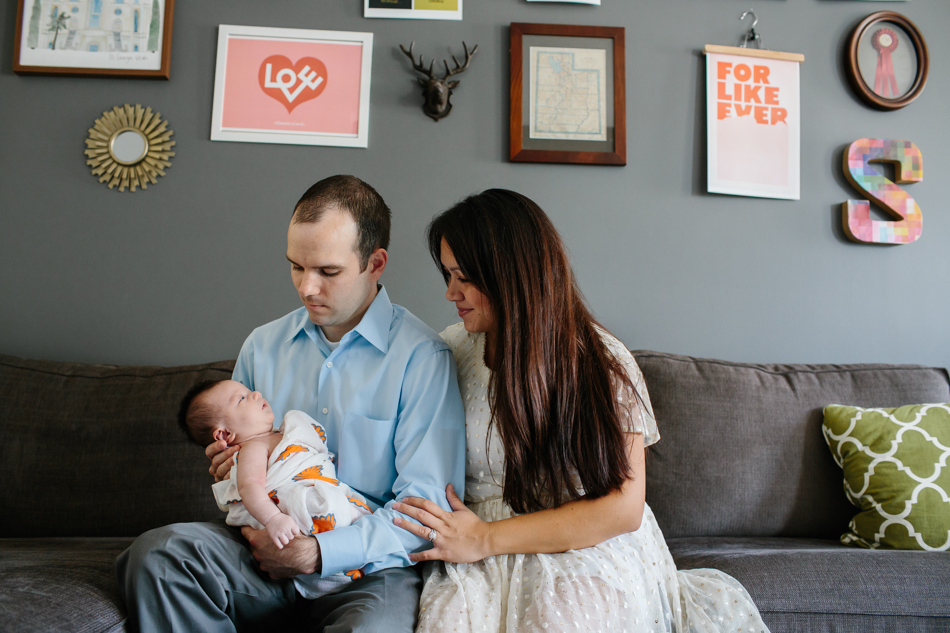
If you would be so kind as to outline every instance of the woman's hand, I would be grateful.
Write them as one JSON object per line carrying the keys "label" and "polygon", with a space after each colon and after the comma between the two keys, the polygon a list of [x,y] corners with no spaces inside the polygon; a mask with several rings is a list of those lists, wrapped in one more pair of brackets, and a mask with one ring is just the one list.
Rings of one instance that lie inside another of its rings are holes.
{"label": "woman's hand", "polygon": [[393,509],[416,519],[422,523],[422,526],[398,517],[393,520],[394,524],[422,538],[428,539],[432,528],[437,532],[432,549],[408,555],[412,561],[441,560],[456,563],[476,562],[491,554],[489,543],[491,532],[491,524],[483,521],[467,508],[455,492],[453,487],[450,483],[446,489],[447,499],[454,512],[446,512],[430,500],[414,497],[404,497],[401,503],[392,504]]}

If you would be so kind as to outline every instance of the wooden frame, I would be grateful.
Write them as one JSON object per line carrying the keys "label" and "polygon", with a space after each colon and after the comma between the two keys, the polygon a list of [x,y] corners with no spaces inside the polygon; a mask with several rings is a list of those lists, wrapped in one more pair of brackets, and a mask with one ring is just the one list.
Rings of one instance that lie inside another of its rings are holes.
{"label": "wooden frame", "polygon": [[[140,78],[169,79],[174,7],[174,0],[164,0],[164,10],[161,17],[161,50],[156,52],[134,50],[117,53],[105,50],[92,53],[84,50],[73,50],[75,62],[70,64],[50,65],[39,63],[34,59],[38,54],[34,46],[27,50],[20,48],[23,42],[25,11],[26,6],[33,6],[33,0],[17,0],[17,15],[14,48],[13,72],[24,75],[35,75]],[[104,57],[90,64],[86,61],[90,54]],[[132,4],[125,4],[128,9],[135,11],[139,6]],[[53,16],[42,16],[37,20],[43,25],[43,20]],[[69,4],[61,3],[65,9],[73,7]],[[75,5],[77,9],[88,5]]]}
{"label": "wooden frame", "polygon": [[[905,107],[919,96],[925,86],[929,72],[929,55],[925,41],[916,26],[904,16],[892,11],[881,11],[868,16],[858,24],[851,34],[846,51],[846,68],[849,81],[859,97],[871,107],[882,110],[894,110]],[[876,92],[874,87],[868,85],[861,71],[860,58],[860,48],[867,32],[884,22],[894,23],[905,32],[913,45],[917,64],[917,71],[909,89],[895,98],[888,98]]]}
{"label": "wooden frame", "polygon": [[[526,23],[512,23],[510,27],[511,49],[510,102],[510,160],[514,162],[529,162],[622,165],[626,165],[625,31],[623,27],[607,27]],[[608,64],[612,59],[612,69],[608,69],[603,80],[607,88],[604,96],[597,91],[597,107],[607,114],[600,119],[599,136],[592,140],[577,140],[581,133],[556,133],[546,136],[530,136],[536,111],[531,109],[531,67],[525,72],[525,39],[528,39],[528,55],[530,61],[532,41],[538,42],[539,47],[551,46],[562,47],[570,40],[564,38],[585,38],[577,43],[577,50],[603,51]],[[588,48],[593,40],[606,40],[600,49],[595,46]],[[530,121],[526,121],[526,107],[529,111]],[[608,98],[612,91],[613,99]]]}

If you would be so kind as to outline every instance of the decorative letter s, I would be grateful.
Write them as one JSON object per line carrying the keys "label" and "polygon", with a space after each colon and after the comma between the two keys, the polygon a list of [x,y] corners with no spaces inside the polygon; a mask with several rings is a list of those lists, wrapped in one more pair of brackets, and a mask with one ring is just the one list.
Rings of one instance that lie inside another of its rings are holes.
{"label": "decorative letter s", "polygon": [[849,238],[855,242],[882,244],[904,244],[916,241],[922,234],[922,213],[914,199],[901,188],[889,180],[871,166],[870,162],[893,163],[895,168],[895,179],[897,183],[921,182],[922,178],[922,154],[913,142],[901,140],[864,138],[853,142],[844,154],[844,174],[857,189],[865,191],[876,204],[899,221],[884,221],[870,220],[870,202],[849,200],[843,204],[843,227]]}

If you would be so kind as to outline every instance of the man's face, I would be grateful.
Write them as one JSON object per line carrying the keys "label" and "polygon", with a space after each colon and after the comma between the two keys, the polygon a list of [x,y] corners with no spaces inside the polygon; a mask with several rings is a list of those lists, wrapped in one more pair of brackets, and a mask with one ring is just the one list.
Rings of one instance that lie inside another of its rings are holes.
{"label": "man's face", "polygon": [[347,213],[331,207],[326,210],[320,220],[314,223],[291,223],[289,228],[287,258],[291,264],[292,280],[311,321],[322,329],[329,340],[336,341],[357,325],[376,294],[376,284],[385,266],[385,251],[379,249],[371,256],[367,269],[361,272],[357,249],[358,228],[354,219]]}

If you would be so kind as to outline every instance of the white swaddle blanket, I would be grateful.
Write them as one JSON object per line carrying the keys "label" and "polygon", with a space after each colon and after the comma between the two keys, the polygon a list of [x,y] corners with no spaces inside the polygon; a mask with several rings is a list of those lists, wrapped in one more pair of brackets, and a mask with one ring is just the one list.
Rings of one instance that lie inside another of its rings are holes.
{"label": "white swaddle blanket", "polygon": [[[269,455],[265,483],[266,490],[282,512],[294,518],[303,533],[311,535],[349,525],[361,516],[373,512],[362,495],[337,479],[332,455],[325,444],[326,433],[324,428],[303,411],[293,410],[286,413],[280,428],[284,438]],[[237,485],[238,453],[230,473],[230,478],[214,484],[213,490],[219,509],[228,512],[227,524],[234,526],[250,526],[256,529],[263,529],[263,525],[248,512],[241,500]]]}

